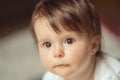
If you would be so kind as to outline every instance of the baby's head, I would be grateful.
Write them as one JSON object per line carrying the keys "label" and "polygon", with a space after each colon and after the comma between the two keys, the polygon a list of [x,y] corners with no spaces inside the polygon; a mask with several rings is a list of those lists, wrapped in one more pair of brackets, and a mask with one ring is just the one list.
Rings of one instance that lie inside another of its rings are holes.
{"label": "baby's head", "polygon": [[[32,19],[32,28],[34,35],[35,35],[38,46],[40,52],[40,56],[42,61],[46,68],[52,72],[57,74],[63,77],[67,75],[69,75],[70,71],[74,71],[75,68],[81,67],[82,64],[87,63],[89,62],[87,61],[91,58],[88,57],[98,54],[100,50],[101,32],[100,23],[99,18],[94,9],[94,8],[90,2],[86,0],[41,0],[37,5],[33,14]],[[69,67],[68,69],[68,73],[66,68],[73,65],[72,64],[72,63],[75,64],[76,66],[73,66],[72,70]],[[66,69],[66,72],[62,71],[62,68]],[[57,67],[58,65],[59,69],[57,69],[56,69]],[[70,56],[66,58],[65,56]],[[54,62],[49,62],[51,60]],[[57,70],[52,70],[55,68],[55,69]],[[84,59],[87,58],[89,58],[89,59]],[[77,65],[76,64],[80,63]],[[74,56],[73,54],[74,52]],[[53,58],[52,56],[53,54]]]}
{"label": "baby's head", "polygon": [[32,27],[34,32],[34,28],[35,22],[39,19],[44,19],[49,23],[51,28],[57,33],[61,33],[61,28],[60,30],[61,26],[64,30],[69,31],[73,31],[79,33],[83,33],[87,34],[88,37],[91,38],[95,36],[101,36],[101,27],[99,17],[96,13],[96,12],[92,4],[87,0],[41,0],[37,5],[34,11],[32,18]]}

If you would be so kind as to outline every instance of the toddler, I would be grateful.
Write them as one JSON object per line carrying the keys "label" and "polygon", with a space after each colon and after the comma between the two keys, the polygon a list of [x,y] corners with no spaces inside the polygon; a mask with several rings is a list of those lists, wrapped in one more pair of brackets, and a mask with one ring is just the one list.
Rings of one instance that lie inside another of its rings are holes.
{"label": "toddler", "polygon": [[87,0],[40,0],[36,7],[32,17],[32,30],[38,47],[41,60],[43,64],[46,68],[49,71],[44,74],[43,79],[44,80],[120,80],[120,62],[116,59],[109,55],[104,53],[100,50],[101,40],[101,27],[99,18],[92,4]]}

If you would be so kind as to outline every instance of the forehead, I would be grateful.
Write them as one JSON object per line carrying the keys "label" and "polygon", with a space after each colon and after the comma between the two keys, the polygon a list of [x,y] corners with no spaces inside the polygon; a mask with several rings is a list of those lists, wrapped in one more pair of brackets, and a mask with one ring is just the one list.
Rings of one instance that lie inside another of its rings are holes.
{"label": "forehead", "polygon": [[36,37],[38,41],[44,38],[50,38],[59,39],[66,36],[73,36],[76,37],[74,36],[80,37],[84,37],[82,36],[86,37],[86,35],[84,34],[77,33],[73,31],[68,31],[62,28],[61,29],[61,33],[59,34],[54,31],[51,27],[49,23],[46,21],[48,20],[42,19],[43,20],[40,19],[36,20],[36,21],[34,25],[34,29],[36,36]]}
{"label": "forehead", "polygon": [[71,30],[66,30],[65,27],[67,26],[60,25],[62,24],[55,22],[57,23],[57,27],[56,25],[55,27],[50,24],[46,18],[39,18],[38,20],[37,18],[34,24],[34,30],[36,31],[37,30],[41,30],[37,32],[45,32],[45,30],[52,31],[53,32],[57,32],[55,33],[59,34],[63,32],[74,32]]}
{"label": "forehead", "polygon": [[48,29],[51,30],[52,30],[47,20],[43,18],[41,19],[37,19],[34,24],[34,29],[35,31],[40,30],[40,32],[45,30],[46,29],[50,28]]}
{"label": "forehead", "polygon": [[[70,35],[71,31],[69,32],[64,29],[61,27],[60,26],[61,32],[60,34],[59,34],[54,31],[46,19],[39,19],[35,21],[34,28],[35,33],[37,38],[43,37],[47,37],[49,35],[55,36],[59,36],[59,35],[64,33],[68,34],[69,33]],[[73,32],[73,31],[72,30],[72,32]]]}

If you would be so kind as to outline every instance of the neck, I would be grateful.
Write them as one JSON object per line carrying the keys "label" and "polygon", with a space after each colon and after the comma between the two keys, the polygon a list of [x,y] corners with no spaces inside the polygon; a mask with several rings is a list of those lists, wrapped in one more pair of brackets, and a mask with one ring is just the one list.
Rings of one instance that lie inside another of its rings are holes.
{"label": "neck", "polygon": [[[96,59],[95,61],[95,56],[91,57],[91,58],[90,62],[86,65],[87,67],[86,66],[82,72],[81,71],[76,73],[76,74],[71,77],[64,79],[65,80],[93,80],[94,76],[95,63]],[[79,71],[79,70],[78,69],[78,71]]]}

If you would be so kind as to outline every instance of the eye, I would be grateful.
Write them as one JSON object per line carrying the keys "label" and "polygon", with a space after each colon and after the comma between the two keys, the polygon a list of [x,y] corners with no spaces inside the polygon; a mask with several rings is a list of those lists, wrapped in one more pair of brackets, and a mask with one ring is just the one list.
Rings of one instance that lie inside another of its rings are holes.
{"label": "eye", "polygon": [[43,45],[44,47],[49,48],[53,45],[49,42],[44,42]]}
{"label": "eye", "polygon": [[72,44],[75,40],[72,38],[68,38],[65,40],[65,44]]}

